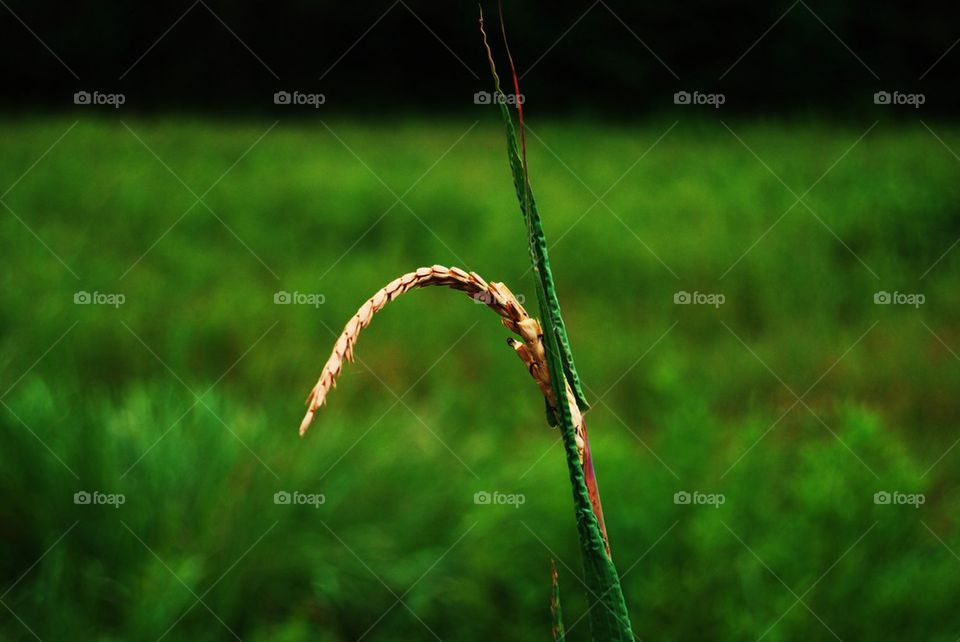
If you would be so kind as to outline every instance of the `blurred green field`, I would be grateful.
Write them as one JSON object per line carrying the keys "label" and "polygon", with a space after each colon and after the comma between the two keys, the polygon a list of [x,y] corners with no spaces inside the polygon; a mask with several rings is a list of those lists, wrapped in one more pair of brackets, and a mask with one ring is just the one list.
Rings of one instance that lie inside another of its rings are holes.
{"label": "blurred green field", "polygon": [[[0,484],[0,638],[59,640],[547,640],[550,557],[557,558],[569,640],[588,640],[587,610],[567,476],[556,432],[546,427],[540,395],[505,342],[497,317],[455,292],[422,290],[393,303],[361,338],[357,355],[305,441],[296,436],[302,405],[341,327],[365,298],[399,274],[425,264],[459,265],[532,295],[524,237],[499,126],[492,111],[484,120],[229,122],[189,118],[106,120],[3,118],[0,272]],[[655,121],[633,126],[533,119],[529,140],[532,180],[543,214],[571,340],[594,407],[588,418],[611,541],[638,636],[658,640],[955,640],[960,634],[960,533],[958,526],[960,340],[958,286],[960,171],[960,128],[947,123],[831,124],[819,121]],[[878,291],[924,294],[923,306],[873,304]],[[78,491],[124,494],[123,506],[76,505]],[[722,493],[722,507],[675,504],[677,492]],[[322,506],[274,504],[279,491],[324,494]],[[720,307],[674,304],[677,292],[723,294]],[[520,507],[475,504],[476,492],[523,494]],[[74,304],[79,291],[125,295],[121,306]],[[279,291],[324,295],[320,306],[274,304]],[[924,505],[877,505],[874,494],[923,493]]]}

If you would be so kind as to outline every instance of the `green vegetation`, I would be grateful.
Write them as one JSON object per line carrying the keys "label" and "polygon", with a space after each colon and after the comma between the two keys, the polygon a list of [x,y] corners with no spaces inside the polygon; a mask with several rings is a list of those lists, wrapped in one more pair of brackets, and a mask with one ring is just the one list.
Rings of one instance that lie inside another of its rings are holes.
{"label": "green vegetation", "polygon": [[[550,396],[546,396],[548,423],[559,428],[566,456],[572,491],[575,517],[580,541],[584,573],[583,586],[596,602],[588,610],[592,639],[607,642],[633,642],[635,638],[617,570],[613,562],[608,536],[604,525],[601,501],[585,422],[573,416],[589,409],[575,365],[549,260],[549,248],[530,182],[522,104],[517,106],[517,123],[515,127],[497,74],[494,59],[483,27],[484,21],[481,12],[480,23],[506,136],[509,163],[527,233],[528,246],[542,326],[542,339],[552,396],[555,402],[551,408]],[[506,50],[515,91],[519,94],[519,81],[509,49]],[[509,47],[500,4],[499,8],[504,46]],[[554,612],[554,638],[558,629],[556,622],[562,616],[557,608]],[[568,387],[572,398],[565,403]]]}
{"label": "green vegetation", "polygon": [[[535,295],[503,152],[502,128],[492,110],[470,130],[471,121],[279,123],[244,155],[272,123],[172,119],[125,122],[83,120],[18,180],[73,121],[6,119],[0,188],[15,183],[0,206],[0,328],[0,481],[1,639],[90,639],[225,639],[274,640],[434,639],[481,640],[549,640],[549,558],[558,559],[567,640],[589,640],[579,549],[559,432],[544,426],[543,401],[486,312],[439,291],[396,302],[365,335],[357,358],[304,441],[296,437],[304,397],[343,321],[387,279],[422,264],[458,265],[507,284],[531,304]],[[843,157],[870,125],[806,122],[726,123],[798,196],[818,184],[733,266],[797,199],[721,123],[681,121],[638,162],[673,121],[619,127],[533,119],[527,136],[529,160],[571,341],[592,408],[588,417],[610,539],[634,629],[643,639],[834,639],[957,639],[960,621],[952,602],[960,583],[960,537],[953,518],[959,505],[960,448],[944,453],[959,437],[958,248],[929,269],[960,235],[958,162],[924,126],[881,122]],[[77,491],[125,494],[121,507],[74,505]],[[921,307],[873,304],[879,290],[926,295]],[[925,494],[921,507],[874,504],[877,491]],[[677,291],[724,294],[722,306],[674,305]],[[73,304],[80,291],[125,294],[121,307]],[[324,305],[274,305],[276,291],[324,294]],[[277,491],[324,494],[322,506],[274,504]],[[475,492],[523,493],[521,506],[474,504]],[[724,495],[719,507],[674,504],[681,491]],[[928,122],[947,145],[960,150],[960,128]]]}

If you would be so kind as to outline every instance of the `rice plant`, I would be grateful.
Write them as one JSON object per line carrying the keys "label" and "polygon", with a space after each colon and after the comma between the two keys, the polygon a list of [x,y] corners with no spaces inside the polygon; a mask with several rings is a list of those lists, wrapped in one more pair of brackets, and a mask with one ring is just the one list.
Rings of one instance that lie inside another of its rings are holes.
{"label": "rice plant", "polygon": [[[444,286],[464,293],[487,306],[499,315],[504,326],[520,338],[507,340],[538,386],[546,401],[548,424],[560,428],[573,494],[575,513],[587,587],[602,608],[590,608],[589,615],[594,639],[598,641],[631,641],[634,637],[606,531],[584,414],[589,408],[582,391],[561,311],[556,285],[551,271],[545,235],[529,179],[522,104],[516,101],[518,126],[514,124],[500,81],[480,11],[480,28],[506,133],[509,164],[526,230],[541,322],[531,316],[503,283],[489,283],[476,273],[438,265],[423,267],[396,278],[368,299],[346,325],[307,400],[308,409],[300,425],[301,437],[305,434],[342,370],[344,361],[350,361],[360,332],[386,304],[410,290],[434,286]],[[550,608],[554,640],[563,640],[564,634],[556,570],[551,564]],[[507,41],[501,10],[501,31],[516,95],[520,95],[519,82]]]}

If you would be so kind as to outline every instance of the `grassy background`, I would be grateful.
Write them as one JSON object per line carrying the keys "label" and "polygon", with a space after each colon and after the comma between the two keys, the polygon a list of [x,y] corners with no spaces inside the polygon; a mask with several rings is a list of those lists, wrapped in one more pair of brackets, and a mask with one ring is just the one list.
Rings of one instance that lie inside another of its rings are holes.
{"label": "grassy background", "polygon": [[[0,477],[4,500],[0,506],[0,636],[4,639],[218,639],[275,640],[548,639],[549,557],[557,557],[570,640],[589,640],[570,494],[557,433],[546,427],[538,392],[506,345],[495,316],[453,292],[414,292],[378,316],[306,441],[296,439],[302,404],[340,328],[363,300],[392,278],[425,263],[458,264],[532,296],[524,239],[498,124],[492,112],[482,121],[277,123],[248,121],[5,119],[0,186],[11,185],[0,220],[0,324]],[[856,144],[871,123],[680,121],[664,120],[633,127],[569,121],[534,123],[530,137],[531,177],[540,202],[575,354],[595,407],[588,416],[612,544],[637,632],[644,639],[957,639],[960,621],[952,600],[960,588],[957,450],[960,378],[956,252],[935,263],[960,235],[958,161],[922,124],[881,122]],[[921,308],[873,305],[878,290],[924,293]],[[274,505],[272,495],[282,490],[325,494],[323,507]],[[676,505],[672,495],[681,490],[725,495],[720,508]],[[78,290],[125,294],[121,307],[73,305]],[[723,293],[721,307],[673,305],[675,291]],[[123,507],[74,505],[79,490],[125,494]],[[874,492],[925,493],[922,507],[874,505]],[[478,490],[524,494],[520,507],[475,505]],[[273,304],[279,290],[324,294],[318,307]],[[928,122],[945,144],[960,150],[960,128]]]}

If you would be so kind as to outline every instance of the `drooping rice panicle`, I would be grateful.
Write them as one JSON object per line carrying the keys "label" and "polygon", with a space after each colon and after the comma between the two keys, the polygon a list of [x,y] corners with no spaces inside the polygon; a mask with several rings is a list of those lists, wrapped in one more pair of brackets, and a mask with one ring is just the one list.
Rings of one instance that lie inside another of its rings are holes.
{"label": "drooping rice panicle", "polygon": [[370,324],[374,315],[399,296],[413,289],[434,286],[444,286],[461,291],[497,312],[505,326],[531,343],[536,342],[539,331],[539,324],[532,320],[523,307],[506,286],[497,283],[489,284],[478,275],[459,269],[435,265],[431,267],[423,267],[395,279],[368,299],[346,325],[337,341],[320,377],[307,398],[308,410],[300,426],[300,435],[304,434],[308,428],[316,411],[325,401],[327,394],[335,385],[345,360],[352,361],[353,350],[361,330]]}
{"label": "drooping rice panicle", "polygon": [[[482,303],[499,315],[504,326],[520,337],[521,342],[511,338],[509,342],[525,365],[552,409],[557,407],[547,365],[542,329],[538,320],[531,317],[504,283],[489,283],[477,274],[457,268],[436,265],[421,268],[395,279],[368,299],[346,325],[335,344],[318,380],[306,399],[308,408],[300,426],[300,436],[304,435],[342,371],[344,361],[352,361],[353,351],[361,330],[370,324],[375,314],[381,310],[391,301],[410,290],[434,286],[448,287],[465,293],[477,302]],[[577,403],[576,397],[568,382],[564,382],[568,407],[574,423],[576,443],[582,464],[588,453],[586,446],[586,424]],[[591,500],[606,542],[606,534],[598,497],[591,494]]]}

